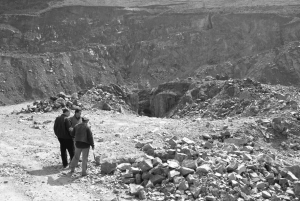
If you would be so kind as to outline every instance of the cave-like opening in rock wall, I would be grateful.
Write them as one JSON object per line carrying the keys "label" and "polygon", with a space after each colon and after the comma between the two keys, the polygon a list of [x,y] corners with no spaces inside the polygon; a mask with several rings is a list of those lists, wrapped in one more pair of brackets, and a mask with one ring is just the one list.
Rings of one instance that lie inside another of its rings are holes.
{"label": "cave-like opening in rock wall", "polygon": [[146,108],[146,110],[145,108],[142,112],[143,116],[153,117],[151,110]]}

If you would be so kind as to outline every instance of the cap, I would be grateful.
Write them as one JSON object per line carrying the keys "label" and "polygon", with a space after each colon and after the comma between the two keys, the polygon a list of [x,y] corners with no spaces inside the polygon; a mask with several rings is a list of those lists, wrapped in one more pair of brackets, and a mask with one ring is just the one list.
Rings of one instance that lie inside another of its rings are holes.
{"label": "cap", "polygon": [[89,118],[85,116],[83,118],[82,116],[82,121],[85,122],[89,121]]}

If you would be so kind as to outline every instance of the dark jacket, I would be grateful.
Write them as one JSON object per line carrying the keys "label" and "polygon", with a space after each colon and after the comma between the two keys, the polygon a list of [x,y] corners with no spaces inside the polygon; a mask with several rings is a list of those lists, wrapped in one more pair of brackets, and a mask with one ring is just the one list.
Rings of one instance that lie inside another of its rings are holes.
{"label": "dark jacket", "polygon": [[86,124],[82,123],[78,124],[74,127],[74,128],[71,135],[74,137],[76,142],[83,142],[88,144],[94,147],[94,141],[92,133],[90,129]]}
{"label": "dark jacket", "polygon": [[71,126],[71,124],[67,116],[63,114],[62,115],[56,118],[54,125],[54,129],[55,135],[59,138],[68,139],[72,139],[71,135],[70,134],[69,129]]}
{"label": "dark jacket", "polygon": [[72,129],[73,128],[78,124],[82,123],[82,118],[81,116],[78,120],[75,116],[75,114],[73,117],[69,118],[71,125]]}

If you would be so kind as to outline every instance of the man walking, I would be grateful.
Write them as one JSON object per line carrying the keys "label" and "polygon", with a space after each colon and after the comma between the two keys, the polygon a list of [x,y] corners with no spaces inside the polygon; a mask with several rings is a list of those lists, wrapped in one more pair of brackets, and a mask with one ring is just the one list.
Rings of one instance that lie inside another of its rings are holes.
{"label": "man walking", "polygon": [[90,127],[86,124],[88,124],[89,119],[85,117],[82,118],[82,123],[76,125],[73,130],[72,132],[72,136],[75,137],[76,146],[75,151],[75,155],[70,165],[71,171],[72,172],[74,172],[79,160],[81,154],[82,152],[82,176],[86,176],[87,174],[87,166],[89,151],[90,147],[90,145],[94,151],[94,141],[92,133]]}
{"label": "man walking", "polygon": [[71,126],[71,124],[68,118],[70,115],[70,111],[67,109],[63,109],[63,114],[60,116],[56,118],[54,125],[54,131],[60,143],[61,159],[62,159],[63,167],[66,168],[67,168],[68,164],[67,151],[68,150],[69,155],[71,161],[74,155],[74,144],[72,138],[70,134],[69,129]]}

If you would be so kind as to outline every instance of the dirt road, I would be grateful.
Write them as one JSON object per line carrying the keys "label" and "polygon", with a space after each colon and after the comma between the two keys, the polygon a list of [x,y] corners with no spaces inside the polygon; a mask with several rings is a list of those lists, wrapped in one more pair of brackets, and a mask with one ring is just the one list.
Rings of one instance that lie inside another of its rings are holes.
{"label": "dirt road", "polygon": [[[78,200],[79,197],[85,200],[111,200],[115,197],[106,182],[100,183],[108,177],[97,174],[99,168],[92,163],[92,151],[89,157],[90,161],[89,166],[93,176],[90,178],[80,176],[80,169],[78,169],[78,173],[74,175],[70,175],[69,170],[65,170],[61,169],[61,162],[58,141],[53,132],[53,121],[61,112],[45,114],[25,114],[17,115],[11,114],[12,111],[19,110],[27,104],[23,104],[15,106],[0,107],[0,134],[1,138],[0,145],[2,147],[0,151],[0,200],[32,200],[36,201],[41,200]],[[163,129],[174,120],[168,120],[144,117],[130,116],[114,113],[107,113],[100,111],[89,111],[92,127],[96,143],[96,155],[102,154],[102,158],[108,157],[115,158],[120,156],[137,155],[141,154],[134,147],[133,137],[148,132],[153,134],[157,131]],[[38,129],[31,127],[37,125]],[[104,138],[104,142],[97,142],[102,140]]]}

